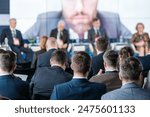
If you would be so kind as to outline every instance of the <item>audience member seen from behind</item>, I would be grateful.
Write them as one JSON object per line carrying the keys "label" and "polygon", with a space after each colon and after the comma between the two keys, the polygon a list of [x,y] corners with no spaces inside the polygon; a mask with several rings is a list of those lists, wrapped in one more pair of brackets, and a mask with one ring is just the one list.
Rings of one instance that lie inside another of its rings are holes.
{"label": "audience member seen from behind", "polygon": [[74,73],[73,79],[70,81],[69,82],[58,85],[55,86],[52,94],[51,97],[52,100],[93,100],[100,99],[101,95],[105,93],[106,91],[106,86],[104,84],[100,83],[93,83],[88,81],[87,78],[91,64],[91,59],[89,55],[87,53],[83,52],[77,52],[72,58],[72,60],[71,67]]}
{"label": "audience member seen from behind", "polygon": [[128,46],[126,46],[122,48],[121,49],[119,52],[119,63],[123,62],[126,58],[134,56],[134,52],[132,48]]}
{"label": "audience member seen from behind", "polygon": [[105,71],[103,63],[104,62],[103,59],[103,55],[108,48],[108,42],[107,38],[98,38],[96,41],[96,47],[97,55],[92,58],[92,63],[90,72],[88,78],[90,78],[98,73],[101,68],[104,72]]}
{"label": "audience member seen from behind", "polygon": [[58,23],[57,28],[53,29],[50,34],[50,37],[53,37],[57,40],[58,48],[61,49],[67,50],[69,42],[69,38],[70,40],[69,36],[69,32],[66,28],[65,30],[65,22],[62,20],[61,19]]}
{"label": "audience member seen from behind", "polygon": [[[23,42],[23,40],[22,35],[20,31],[16,29],[17,22],[15,18],[11,18],[9,21],[10,25],[10,27],[3,30],[1,35],[0,42],[2,43],[5,39],[6,37],[8,40],[8,45],[10,46],[11,50],[15,52],[17,55],[17,62],[20,63],[31,62],[32,60],[33,53],[31,49],[28,48],[28,45]],[[24,52],[26,54],[26,58],[24,59],[21,53],[22,52]]]}
{"label": "audience member seen from behind", "polygon": [[52,53],[50,61],[51,67],[47,67],[37,68],[37,69],[32,79],[31,80],[30,87],[32,94],[32,99],[49,99],[49,98],[51,95],[53,89],[55,85],[63,83],[71,80],[72,79],[72,75],[66,72],[65,72],[67,61],[67,56],[65,52],[61,50],[56,50]]}
{"label": "audience member seen from behind", "polygon": [[48,39],[46,43],[46,52],[43,53],[38,56],[37,63],[37,67],[43,67],[50,66],[50,60],[51,56],[55,49],[56,51],[57,47],[57,42],[55,38],[51,37],[49,38]]}
{"label": "audience member seen from behind", "polygon": [[40,40],[40,50],[39,50],[35,52],[34,51],[33,59],[32,63],[31,68],[36,68],[37,61],[38,55],[42,54],[42,53],[46,52],[46,44],[48,37],[47,36],[43,36]]}
{"label": "audience member seen from behind", "polygon": [[29,85],[25,82],[20,79],[22,78],[17,77],[16,78],[13,74],[14,69],[15,71],[16,63],[16,58],[14,53],[10,51],[1,51],[0,54],[0,94],[3,96],[13,100],[22,100],[29,99]]}
{"label": "audience member seen from behind", "polygon": [[141,88],[137,83],[141,81],[140,77],[141,79],[140,75],[142,74],[142,66],[138,59],[137,59],[133,57],[128,57],[130,58],[126,58],[125,61],[120,64],[120,69],[119,76],[122,81],[122,87],[119,89],[117,89],[113,91],[107,93],[102,96],[102,99],[105,100],[150,100],[150,95],[149,91],[146,90]]}
{"label": "audience member seen from behind", "polygon": [[150,40],[148,40],[147,45],[148,50],[145,56],[141,57],[140,55],[138,58],[141,62],[143,66],[143,71],[144,75],[143,73],[144,77],[147,77],[148,73],[148,72],[150,69]]}
{"label": "audience member seen from behind", "polygon": [[104,64],[105,71],[104,75],[102,72],[100,75],[96,75],[91,78],[90,81],[93,82],[102,83],[106,84],[107,89],[107,93],[109,91],[111,91],[115,89],[120,88],[122,84],[120,78],[119,80],[118,64],[118,52],[117,52],[113,50],[109,50],[105,52],[103,56]]}
{"label": "audience member seen from behind", "polygon": [[136,31],[137,31],[134,35],[133,33],[132,39],[133,40],[131,40],[135,47],[139,53],[139,56],[143,56],[146,55],[147,51],[147,46],[146,46],[148,39],[149,41],[149,37],[148,33],[144,32],[144,28],[145,28],[143,23],[138,23],[136,26]]}

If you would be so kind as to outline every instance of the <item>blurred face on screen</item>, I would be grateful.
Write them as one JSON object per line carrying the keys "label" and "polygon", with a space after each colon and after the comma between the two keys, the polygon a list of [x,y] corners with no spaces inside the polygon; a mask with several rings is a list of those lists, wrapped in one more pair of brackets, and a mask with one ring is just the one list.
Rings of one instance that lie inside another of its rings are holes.
{"label": "blurred face on screen", "polygon": [[97,13],[97,8],[98,0],[61,0],[62,2],[63,15],[66,21],[69,25],[76,33],[81,34],[89,29],[89,26],[91,26],[93,18],[95,18]]}

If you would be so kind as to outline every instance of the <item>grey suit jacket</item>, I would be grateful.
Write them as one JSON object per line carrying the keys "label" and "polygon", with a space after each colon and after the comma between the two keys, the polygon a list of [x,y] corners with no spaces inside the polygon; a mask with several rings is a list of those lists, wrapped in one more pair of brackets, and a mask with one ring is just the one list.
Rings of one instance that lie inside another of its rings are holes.
{"label": "grey suit jacket", "polygon": [[103,95],[101,99],[104,100],[150,100],[150,95],[149,91],[146,90],[141,88],[136,84],[134,83],[129,83],[124,85],[119,89],[117,89],[113,91],[107,93]]}
{"label": "grey suit jacket", "polygon": [[104,83],[105,84],[107,88],[107,92],[112,91],[112,90],[120,88],[122,84],[121,79],[120,81],[119,76],[117,70],[115,73],[115,71],[113,72],[107,72],[101,75],[97,75],[92,77],[90,80],[92,82],[100,83]]}
{"label": "grey suit jacket", "polygon": [[[60,19],[62,19],[62,13],[61,11],[59,12],[48,12],[40,14],[37,18],[37,20],[32,27],[25,32],[24,37],[26,38],[30,37],[43,36],[48,36],[52,29],[56,28],[57,24]],[[118,37],[123,36],[125,38],[129,38],[131,37],[131,33],[121,22],[118,14],[109,12],[101,12],[97,14],[97,17],[100,18],[102,24],[102,28],[106,31],[106,36],[107,34],[108,38],[120,38]],[[67,29],[70,26],[66,26]]]}

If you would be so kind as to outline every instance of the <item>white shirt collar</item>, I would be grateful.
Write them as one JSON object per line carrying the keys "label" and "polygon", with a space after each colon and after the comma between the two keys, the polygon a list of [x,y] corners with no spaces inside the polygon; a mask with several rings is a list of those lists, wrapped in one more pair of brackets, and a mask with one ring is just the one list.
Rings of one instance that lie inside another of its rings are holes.
{"label": "white shirt collar", "polygon": [[16,29],[15,28],[11,28],[10,26],[10,30],[13,31],[13,30],[16,31]]}
{"label": "white shirt collar", "polygon": [[73,76],[73,79],[87,79],[87,77],[83,77],[77,76]]}
{"label": "white shirt collar", "polygon": [[110,69],[106,69],[106,71],[117,71],[119,70],[112,68],[108,68]]}
{"label": "white shirt collar", "polygon": [[98,51],[97,55],[98,55],[104,52],[105,51]]}
{"label": "white shirt collar", "polygon": [[9,73],[1,73],[0,76],[9,75],[11,74]]}

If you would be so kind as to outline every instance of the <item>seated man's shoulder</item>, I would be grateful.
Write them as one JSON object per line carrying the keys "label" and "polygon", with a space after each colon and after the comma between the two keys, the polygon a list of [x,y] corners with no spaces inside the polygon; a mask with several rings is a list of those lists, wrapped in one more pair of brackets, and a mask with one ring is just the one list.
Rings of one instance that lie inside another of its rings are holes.
{"label": "seated man's shoulder", "polygon": [[102,99],[107,99],[105,100],[110,99],[117,99],[118,96],[123,94],[118,93],[122,91],[120,89],[116,89],[107,93],[102,96]]}
{"label": "seated man's shoulder", "polygon": [[24,86],[28,87],[30,85],[26,82],[24,81],[19,77],[14,76],[16,75],[12,75],[12,77],[14,81],[15,84],[21,87],[25,87]]}
{"label": "seated man's shoulder", "polygon": [[101,83],[104,82],[102,81],[106,79],[104,79],[106,75],[104,74],[100,74],[102,75],[96,75],[89,79],[91,80],[88,81]]}
{"label": "seated man's shoulder", "polygon": [[95,87],[100,88],[104,88],[105,90],[106,86],[104,83],[99,83],[101,82],[97,83],[99,82],[89,82],[89,86],[92,87],[97,88]]}

